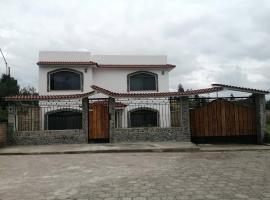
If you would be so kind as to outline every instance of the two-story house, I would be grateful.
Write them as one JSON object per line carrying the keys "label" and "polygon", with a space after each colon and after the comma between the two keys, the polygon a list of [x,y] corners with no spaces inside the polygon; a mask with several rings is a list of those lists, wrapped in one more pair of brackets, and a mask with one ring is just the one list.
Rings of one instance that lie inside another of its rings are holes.
{"label": "two-story house", "polygon": [[[94,85],[118,93],[126,93],[130,94],[137,93],[157,93],[169,91],[169,73],[175,66],[167,63],[167,56],[119,55],[93,55],[89,52],[65,52],[43,51],[39,53],[39,59],[38,63],[39,69],[39,95],[59,95],[87,93],[93,90],[90,86]],[[117,127],[145,127],[143,126],[166,127],[171,125],[163,121],[170,119],[169,104],[164,104],[158,108],[148,104],[143,104],[141,100],[137,100],[137,104],[127,105],[125,109],[120,108],[116,110],[116,121]],[[81,121],[81,113],[75,107],[72,112],[70,109],[68,111],[58,110],[52,106],[52,107],[43,113],[41,117],[44,122],[42,125],[44,129],[72,129],[81,128],[81,123],[75,123]],[[105,95],[97,95],[94,97],[105,97]],[[160,102],[156,98],[155,103]]]}

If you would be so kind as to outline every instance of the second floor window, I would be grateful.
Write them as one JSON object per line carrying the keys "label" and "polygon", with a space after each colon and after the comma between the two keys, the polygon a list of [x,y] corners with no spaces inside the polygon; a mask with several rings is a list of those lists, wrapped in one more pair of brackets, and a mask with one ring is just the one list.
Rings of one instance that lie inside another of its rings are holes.
{"label": "second floor window", "polygon": [[48,77],[49,85],[49,90],[81,90],[82,88],[82,74],[79,72],[72,71],[66,70],[60,70],[62,71],[57,71],[49,73]]}
{"label": "second floor window", "polygon": [[157,75],[153,73],[149,72],[136,72],[129,75],[128,76],[128,90],[131,91],[142,91],[153,90],[157,90]]}

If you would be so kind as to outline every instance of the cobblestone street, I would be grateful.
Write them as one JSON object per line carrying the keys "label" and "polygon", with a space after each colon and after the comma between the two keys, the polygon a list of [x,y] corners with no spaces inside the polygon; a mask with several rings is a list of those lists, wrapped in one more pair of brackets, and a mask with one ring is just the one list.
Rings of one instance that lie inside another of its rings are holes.
{"label": "cobblestone street", "polygon": [[261,199],[266,200],[270,199],[270,151],[251,151],[253,152],[193,153],[140,153],[96,154],[32,155],[22,156],[0,156],[0,200],[19,199],[106,199],[110,200],[117,199],[132,199],[139,200],[162,199]]}

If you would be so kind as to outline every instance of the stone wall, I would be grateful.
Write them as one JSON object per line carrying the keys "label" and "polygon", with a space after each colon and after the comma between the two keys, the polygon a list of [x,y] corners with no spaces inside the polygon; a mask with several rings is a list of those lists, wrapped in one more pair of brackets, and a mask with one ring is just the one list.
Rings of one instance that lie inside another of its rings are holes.
{"label": "stone wall", "polygon": [[185,142],[190,141],[190,133],[189,133],[182,128],[178,127],[164,128],[154,127],[150,127],[152,128],[124,128],[114,129],[113,136],[112,134],[111,142],[116,142],[114,143],[121,142],[155,142],[172,141]]}
{"label": "stone wall", "polygon": [[16,145],[34,145],[53,144],[62,144],[83,143],[88,143],[86,135],[85,137],[85,132],[82,130],[51,130],[53,131],[48,130],[46,131],[20,131],[10,132],[9,134],[8,141],[9,139],[9,144]]}
{"label": "stone wall", "polygon": [[190,136],[190,128],[189,109],[188,98],[186,97],[182,97],[181,100],[181,109],[180,114],[181,118],[180,127],[171,127],[165,128],[157,127],[129,128],[114,128],[114,109],[113,105],[111,109],[110,138],[110,142],[116,143],[119,142],[154,142],[173,141],[184,142],[191,141]]}
{"label": "stone wall", "polygon": [[0,147],[3,146],[7,145],[6,144],[7,132],[7,122],[0,122]]}

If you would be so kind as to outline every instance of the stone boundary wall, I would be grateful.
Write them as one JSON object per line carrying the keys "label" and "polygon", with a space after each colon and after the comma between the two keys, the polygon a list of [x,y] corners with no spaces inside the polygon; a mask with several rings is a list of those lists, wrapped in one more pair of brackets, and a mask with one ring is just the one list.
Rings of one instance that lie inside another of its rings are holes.
{"label": "stone boundary wall", "polygon": [[54,144],[65,144],[84,143],[88,143],[87,138],[84,131],[82,130],[47,130],[45,131],[16,131],[12,133],[9,133],[8,138],[9,144],[14,145],[35,145]]}
{"label": "stone boundary wall", "polygon": [[0,122],[0,147],[3,146],[7,145],[6,144],[7,132],[7,122]]}
{"label": "stone boundary wall", "polygon": [[190,140],[190,132],[180,127],[164,128],[154,127],[150,127],[152,128],[116,128],[111,136],[111,142],[119,143],[124,142],[157,142],[170,141],[185,142],[189,142]]}

